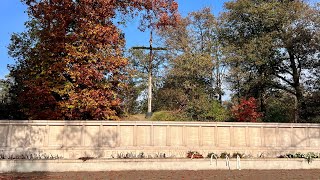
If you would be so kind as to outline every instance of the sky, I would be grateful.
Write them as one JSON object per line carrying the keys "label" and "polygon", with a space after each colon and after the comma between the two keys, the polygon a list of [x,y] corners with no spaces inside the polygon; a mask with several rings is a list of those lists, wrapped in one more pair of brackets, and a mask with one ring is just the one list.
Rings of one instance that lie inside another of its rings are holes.
{"label": "sky", "polygon": [[[9,72],[7,68],[7,64],[13,64],[16,62],[10,56],[9,58],[7,47],[10,42],[10,38],[12,33],[17,33],[25,31],[24,21],[25,23],[28,19],[26,12],[26,6],[22,4],[20,0],[1,0],[0,13],[0,20],[1,24],[0,33],[0,79],[3,79]],[[179,4],[179,10],[180,14],[184,17],[190,12],[199,10],[205,7],[210,7],[215,15],[217,15],[221,12],[223,7],[223,3],[228,0],[176,0]],[[126,28],[122,28],[126,36],[127,47],[148,45],[149,33],[145,32],[141,32],[137,29],[138,25],[138,20],[131,20],[126,24]]]}

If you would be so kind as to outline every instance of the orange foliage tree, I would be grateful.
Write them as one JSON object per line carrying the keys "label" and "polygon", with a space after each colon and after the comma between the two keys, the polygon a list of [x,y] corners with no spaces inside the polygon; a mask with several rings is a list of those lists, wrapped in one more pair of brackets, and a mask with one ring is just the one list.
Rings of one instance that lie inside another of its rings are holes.
{"label": "orange foliage tree", "polygon": [[119,28],[113,22],[119,14],[136,15],[138,11],[146,11],[151,10],[158,16],[158,25],[175,23],[178,17],[177,9],[179,5],[173,0],[66,0],[22,0],[28,7],[28,14],[30,19],[26,24],[29,31],[19,34],[14,34],[9,49],[10,55],[16,59],[17,63],[11,67],[11,75],[15,80],[15,87],[17,100],[26,115],[31,119],[118,119],[118,114],[122,100],[119,94],[125,86],[124,81],[126,77],[125,68],[128,61],[122,56],[125,40]]}
{"label": "orange foliage tree", "polygon": [[256,122],[258,118],[262,116],[262,114],[257,111],[257,103],[255,98],[251,97],[248,99],[241,99],[239,104],[232,107],[232,113],[236,120],[242,122]]}

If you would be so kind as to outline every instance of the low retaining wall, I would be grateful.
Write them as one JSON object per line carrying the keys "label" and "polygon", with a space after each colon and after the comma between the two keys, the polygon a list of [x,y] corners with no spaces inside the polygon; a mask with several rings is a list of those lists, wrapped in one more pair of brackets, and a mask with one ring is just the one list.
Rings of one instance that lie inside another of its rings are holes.
{"label": "low retaining wall", "polygon": [[[219,170],[225,170],[229,169],[226,165],[226,161],[219,159],[216,163],[215,159],[211,164],[209,159],[196,159],[192,160],[188,159],[174,159],[142,160],[136,159],[138,160],[89,160],[85,162],[78,160],[36,160],[32,161],[28,160],[0,160],[0,172],[33,172],[37,171],[46,172],[55,172],[78,171],[113,171],[136,170]],[[297,160],[295,159],[244,159],[240,161],[240,169],[247,169],[265,170],[270,169],[320,169],[320,160],[314,160],[312,163],[308,164],[306,160],[302,159]],[[230,169],[232,170],[237,170],[237,163],[235,159],[230,159]]]}
{"label": "low retaining wall", "polygon": [[0,153],[8,155],[17,154],[39,154],[43,153],[62,156],[66,159],[70,158],[73,159],[85,156],[108,158],[115,157],[121,153],[130,153],[137,154],[142,152],[146,155],[154,156],[160,153],[175,157],[185,157],[188,150],[198,151],[205,156],[210,152],[220,153],[225,151],[230,153],[239,152],[252,155],[254,157],[260,156],[271,157],[281,154],[299,152],[314,152],[318,153],[320,148],[320,124],[253,123],[202,122],[165,122],[147,121],[145,122],[137,121],[44,121],[36,120],[38,121],[0,121]]}

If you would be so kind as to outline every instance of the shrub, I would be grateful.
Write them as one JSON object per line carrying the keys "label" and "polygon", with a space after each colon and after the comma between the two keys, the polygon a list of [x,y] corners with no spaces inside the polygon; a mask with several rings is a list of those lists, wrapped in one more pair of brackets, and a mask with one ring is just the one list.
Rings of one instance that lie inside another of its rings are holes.
{"label": "shrub", "polygon": [[222,106],[220,104],[218,101],[213,101],[211,104],[211,106],[208,113],[207,114],[207,118],[211,118],[215,121],[225,121],[229,119],[230,118],[230,114],[228,110]]}
{"label": "shrub", "polygon": [[226,158],[226,156],[230,157],[230,153],[224,152],[220,154],[220,158]]}
{"label": "shrub", "polygon": [[214,158],[219,158],[218,154],[211,152],[209,154],[208,152],[207,158],[211,158],[212,154]]}
{"label": "shrub", "polygon": [[245,155],[238,152],[236,152],[232,154],[232,158],[237,158],[238,154],[240,158],[243,158],[244,156]]}
{"label": "shrub", "polygon": [[319,158],[319,154],[317,154],[313,152],[309,152],[305,154],[298,152],[294,154],[289,153],[285,155],[281,155],[277,157],[280,158],[303,158],[307,160],[308,164],[312,162],[314,158]]}
{"label": "shrub", "polygon": [[158,112],[154,112],[151,118],[152,121],[179,121],[188,120],[187,117],[186,119],[183,113],[168,111],[160,111]]}
{"label": "shrub", "polygon": [[256,99],[252,97],[248,98],[250,99],[241,99],[239,104],[232,107],[232,113],[236,120],[242,122],[256,122],[258,118],[262,116],[262,114],[258,112],[257,111],[257,106]]}

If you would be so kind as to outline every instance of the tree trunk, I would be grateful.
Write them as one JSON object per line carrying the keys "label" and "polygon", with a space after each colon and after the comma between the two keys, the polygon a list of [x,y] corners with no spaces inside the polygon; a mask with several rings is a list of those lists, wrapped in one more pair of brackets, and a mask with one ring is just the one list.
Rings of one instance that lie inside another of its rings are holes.
{"label": "tree trunk", "polygon": [[219,67],[219,63],[217,63],[216,69],[217,77],[217,81],[218,95],[218,100],[221,105],[222,103],[222,89],[221,85],[222,87],[221,83],[222,85],[221,80],[221,75]]}
{"label": "tree trunk", "polygon": [[299,63],[297,67],[297,65],[295,61],[294,55],[293,54],[289,52],[290,64],[290,66],[292,70],[293,83],[292,85],[295,91],[295,99],[294,116],[294,121],[295,123],[299,122],[300,118],[300,107],[303,97],[302,91],[300,83],[300,76]]}
{"label": "tree trunk", "polygon": [[265,116],[266,112],[266,108],[265,97],[265,92],[263,89],[263,92],[259,95],[260,103],[260,112],[262,112]]}

